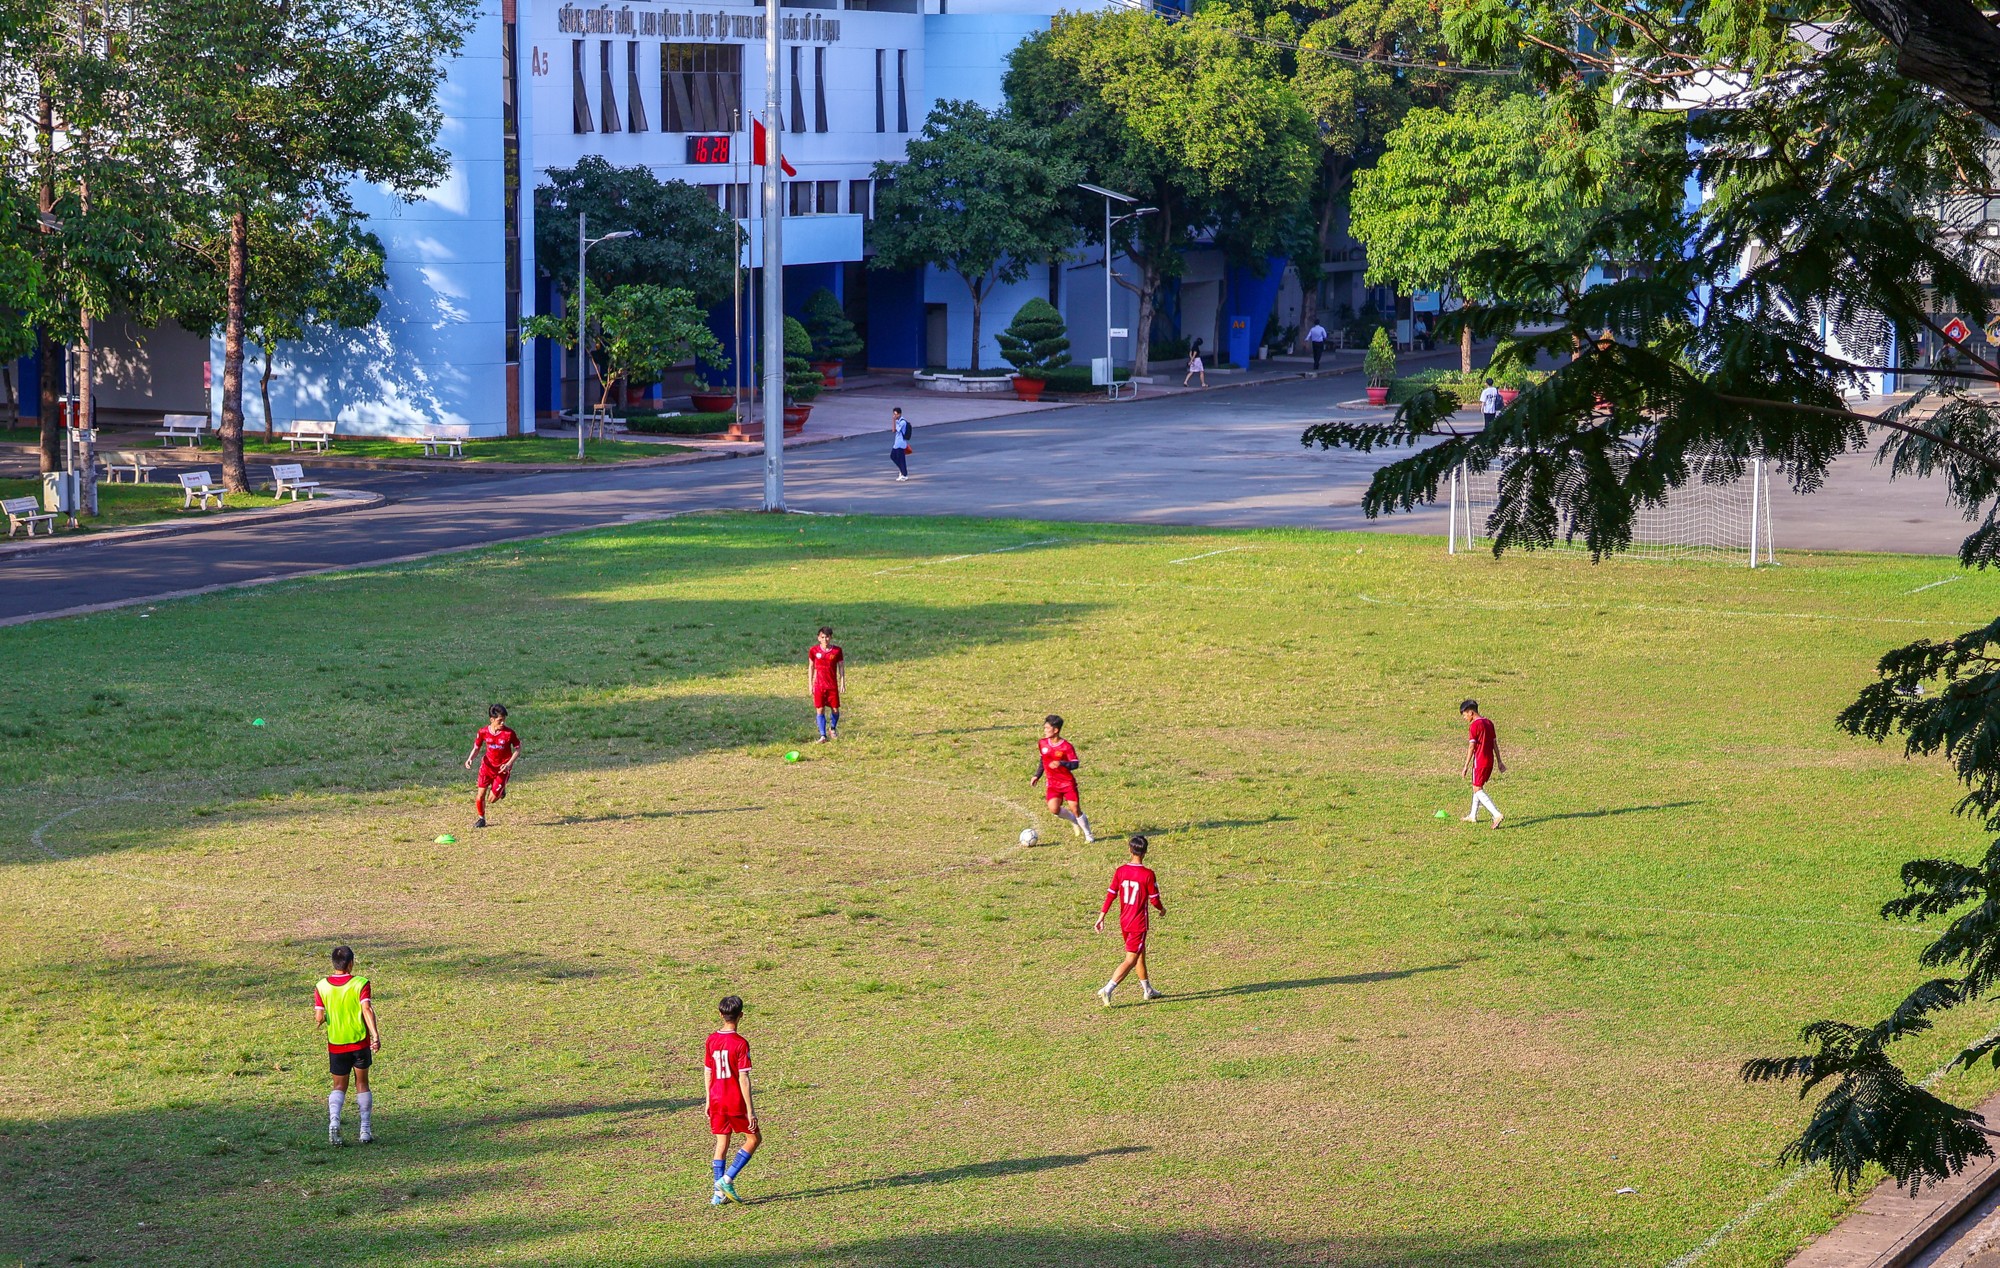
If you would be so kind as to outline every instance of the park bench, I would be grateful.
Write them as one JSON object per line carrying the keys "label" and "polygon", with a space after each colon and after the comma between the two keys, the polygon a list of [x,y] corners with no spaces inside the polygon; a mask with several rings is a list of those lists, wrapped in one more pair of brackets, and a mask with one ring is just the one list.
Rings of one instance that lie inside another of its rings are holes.
{"label": "park bench", "polygon": [[294,420],[293,430],[288,439],[291,450],[296,453],[306,446],[311,445],[315,452],[325,453],[334,439],[337,423],[333,420],[302,420]]}
{"label": "park bench", "polygon": [[130,471],[133,483],[147,483],[155,466],[148,452],[142,451],[117,451],[114,455],[101,458],[105,481],[109,483],[117,483],[117,472]]}
{"label": "park bench", "polygon": [[208,503],[212,498],[217,508],[224,507],[224,491],[213,483],[211,476],[206,470],[181,474],[178,478],[184,490],[184,510],[196,506],[198,498],[201,509],[208,509]]}
{"label": "park bench", "polygon": [[274,464],[272,470],[274,489],[274,500],[280,500],[289,493],[294,503],[301,490],[305,492],[310,500],[316,496],[316,489],[321,486],[319,481],[305,479],[303,468],[300,464]]}
{"label": "park bench", "polygon": [[461,434],[449,432],[439,429],[434,429],[420,440],[426,457],[440,456],[462,458],[464,454],[463,448],[465,437]]}
{"label": "park bench", "polygon": [[30,539],[35,535],[36,523],[45,523],[48,535],[53,535],[55,521],[58,516],[54,513],[41,511],[35,498],[30,496],[0,500],[0,511],[4,511],[8,520],[10,539],[14,536],[19,527],[26,525]]}
{"label": "park bench", "polygon": [[210,429],[210,420],[207,415],[187,414],[166,414],[163,419],[163,430],[154,434],[169,446],[180,444],[198,448],[204,431]]}

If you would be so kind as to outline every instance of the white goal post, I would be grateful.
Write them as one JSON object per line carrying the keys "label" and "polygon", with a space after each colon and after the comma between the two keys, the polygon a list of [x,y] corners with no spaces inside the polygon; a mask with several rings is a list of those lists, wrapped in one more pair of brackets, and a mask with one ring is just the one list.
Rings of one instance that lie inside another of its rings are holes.
{"label": "white goal post", "polygon": [[[1641,507],[1635,514],[1631,546],[1620,554],[1640,559],[1701,560],[1758,566],[1773,564],[1771,482],[1764,460],[1749,461],[1747,477],[1714,484],[1703,480],[1700,460],[1691,481],[1671,493],[1663,504]],[[1492,541],[1486,525],[1498,501],[1499,470],[1474,473],[1461,463],[1450,478],[1448,552],[1455,554]],[[1585,551],[1581,539],[1571,540],[1567,522],[1560,527],[1554,549]]]}

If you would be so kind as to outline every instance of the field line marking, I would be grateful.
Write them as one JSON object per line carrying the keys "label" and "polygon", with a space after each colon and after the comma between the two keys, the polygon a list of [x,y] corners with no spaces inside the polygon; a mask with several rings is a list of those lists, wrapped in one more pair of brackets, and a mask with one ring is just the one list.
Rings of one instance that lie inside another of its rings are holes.
{"label": "field line marking", "polygon": [[1223,554],[1252,549],[1247,546],[1239,546],[1216,550],[1193,556],[1166,561],[1171,565],[1183,564]]}
{"label": "field line marking", "polygon": [[1954,575],[1944,579],[1921,586],[1905,592],[1906,596],[1918,593],[1961,580],[1962,575]]}
{"label": "field line marking", "polygon": [[878,570],[868,575],[878,576],[965,560],[1000,553],[1005,553],[1058,543],[1063,539],[1051,538],[1016,544],[987,551],[975,552],[927,560],[914,564]]}

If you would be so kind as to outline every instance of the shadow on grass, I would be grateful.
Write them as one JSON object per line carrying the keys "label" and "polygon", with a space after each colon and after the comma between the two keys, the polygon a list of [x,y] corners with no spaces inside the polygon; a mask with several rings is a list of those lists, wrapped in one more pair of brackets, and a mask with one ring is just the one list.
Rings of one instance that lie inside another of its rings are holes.
{"label": "shadow on grass", "polygon": [[1517,819],[1510,816],[1505,822],[1517,829],[1544,823],[1572,820],[1588,820],[1642,813],[1650,813],[1691,807],[1707,804],[1699,799],[1671,802],[1551,814]]}
{"label": "shadow on grass", "polygon": [[1163,1003],[1192,1002],[1273,992],[1341,986],[1357,986],[1400,980],[1428,973],[1457,970],[1460,966],[1460,961],[1412,968],[1313,978],[1254,983],[1183,993],[1170,992],[1153,1002],[1153,1006]]}
{"label": "shadow on grass", "polygon": [[710,815],[757,813],[766,810],[763,805],[751,806],[719,807],[678,810],[662,810],[590,815],[567,815],[547,821],[556,826],[564,826],[638,820],[670,819]]}
{"label": "shadow on grass", "polygon": [[1011,1159],[1002,1159],[919,1172],[912,1172],[755,1198],[755,1205],[767,1205],[807,1199],[928,1185],[948,1185],[962,1182],[1041,1172],[1084,1165],[1095,1159],[1150,1152],[1149,1146],[1126,1145],[1077,1154],[1063,1154]]}
{"label": "shadow on grass", "polygon": [[[1594,1263],[1592,1243],[1552,1237],[1488,1237],[1473,1241],[1456,1232],[1351,1237],[1311,1242],[1182,1228],[1150,1228],[1141,1223],[1136,1227],[1081,1229],[1001,1227],[913,1233],[796,1250],[761,1251],[747,1245],[702,1258],[673,1257],[675,1268],[1131,1268],[1364,1268],[1543,1268]],[[596,1262],[624,1267],[666,1260],[626,1258]]]}

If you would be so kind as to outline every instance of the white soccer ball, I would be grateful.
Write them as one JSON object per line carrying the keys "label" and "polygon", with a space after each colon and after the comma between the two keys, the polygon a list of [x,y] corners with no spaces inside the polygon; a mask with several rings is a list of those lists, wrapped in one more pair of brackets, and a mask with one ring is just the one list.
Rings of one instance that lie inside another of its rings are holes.
{"label": "white soccer ball", "polygon": [[1023,847],[1034,847],[1039,841],[1039,834],[1033,827],[1024,829],[1020,834],[1019,841]]}

